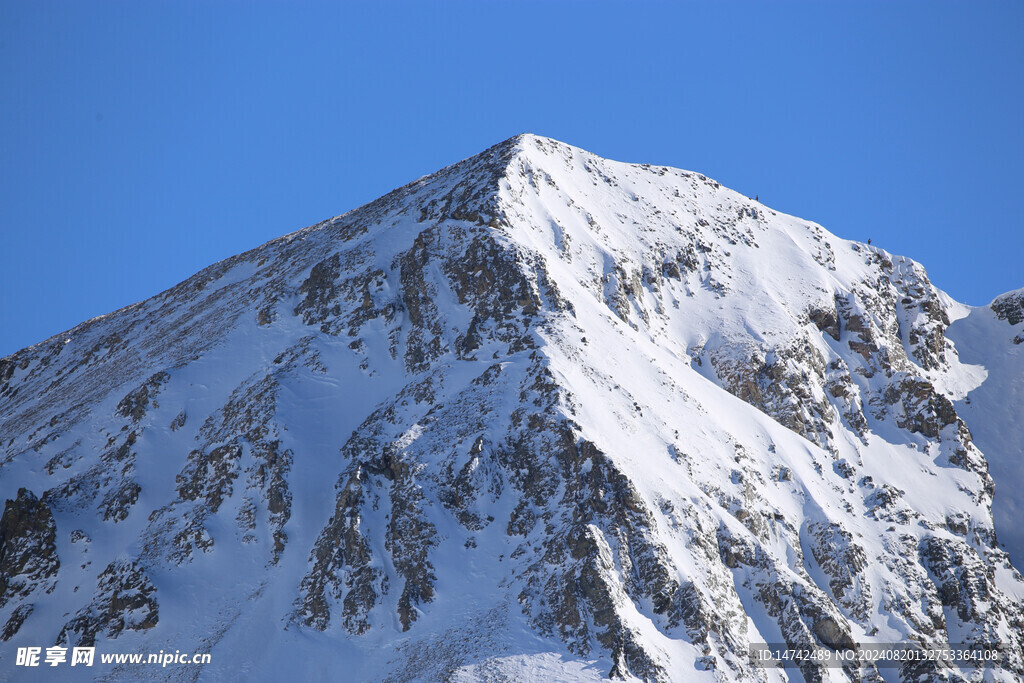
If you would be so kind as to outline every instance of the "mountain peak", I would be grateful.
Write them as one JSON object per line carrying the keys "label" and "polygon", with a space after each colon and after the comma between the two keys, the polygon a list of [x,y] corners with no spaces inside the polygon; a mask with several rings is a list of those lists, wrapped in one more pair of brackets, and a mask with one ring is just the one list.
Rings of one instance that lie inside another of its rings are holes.
{"label": "mountain peak", "polygon": [[[604,678],[760,680],[768,676],[746,656],[753,642],[783,643],[793,649],[904,641],[1000,645],[1004,658],[993,677],[1010,681],[1024,674],[1024,581],[996,542],[992,476],[981,448],[994,427],[967,410],[967,397],[992,386],[978,357],[965,361],[946,333],[967,310],[933,287],[919,263],[835,237],[819,226],[772,210],[695,172],[610,161],[548,138],[523,134],[388,193],[374,202],[208,267],[170,290],[0,360],[0,495],[7,495],[0,539],[0,636],[16,647],[58,642],[130,651],[215,649],[209,677],[234,677],[240,654],[269,676],[314,676],[339,657],[354,678],[538,677],[577,680]],[[805,680],[854,674],[801,662]],[[943,679],[945,669],[926,662],[899,675]],[[999,320],[1001,345],[1019,331]]]}

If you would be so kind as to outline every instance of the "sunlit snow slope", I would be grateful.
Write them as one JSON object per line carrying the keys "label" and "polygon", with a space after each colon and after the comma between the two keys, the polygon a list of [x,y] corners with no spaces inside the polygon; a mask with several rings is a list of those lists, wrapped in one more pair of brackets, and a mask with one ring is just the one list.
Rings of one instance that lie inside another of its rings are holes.
{"label": "sunlit snow slope", "polygon": [[[970,310],[934,288],[920,265],[772,210],[701,175],[668,168],[614,163],[553,140],[524,134],[393,192],[370,204],[212,266],[177,287],[0,360],[0,494],[8,499],[0,529],[0,677],[12,674],[17,646],[95,644],[99,652],[212,652],[205,667],[63,669],[63,676],[215,680],[588,680],[606,678],[660,680],[1018,680],[1024,673],[1024,581],[1010,562],[1023,546],[1014,521],[1021,480],[1019,304]],[[937,667],[759,669],[746,656],[750,643],[839,646],[905,641],[1003,647],[1003,661],[986,669]],[[20,668],[17,676],[44,679],[49,671]]]}
{"label": "sunlit snow slope", "polygon": [[984,367],[987,374],[984,382],[957,404],[957,409],[970,426],[976,443],[985,453],[996,487],[993,509],[999,542],[1007,548],[1015,567],[1024,566],[1024,288],[998,297],[989,306],[972,309],[969,315],[955,322],[949,327],[948,336],[955,342],[961,361]]}

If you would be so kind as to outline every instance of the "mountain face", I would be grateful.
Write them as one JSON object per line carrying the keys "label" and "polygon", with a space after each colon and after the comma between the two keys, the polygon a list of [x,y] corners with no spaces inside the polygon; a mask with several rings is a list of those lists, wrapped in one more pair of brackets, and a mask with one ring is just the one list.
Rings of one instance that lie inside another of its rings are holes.
{"label": "mountain face", "polygon": [[[921,265],[772,210],[696,173],[613,162],[549,139],[524,134],[337,217],[212,266],[172,289],[0,360],[0,619],[2,668],[11,673],[17,646],[95,645],[98,652],[210,652],[213,663],[202,666],[63,668],[63,675],[230,680],[589,680],[603,677],[654,680],[1019,680],[1024,674],[1024,580],[1009,559],[1024,560],[1022,514],[1024,361],[1024,289],[972,310],[932,287]],[[996,667],[918,663],[894,667],[757,669],[746,655],[751,642],[830,647],[907,641],[1002,647]]]}

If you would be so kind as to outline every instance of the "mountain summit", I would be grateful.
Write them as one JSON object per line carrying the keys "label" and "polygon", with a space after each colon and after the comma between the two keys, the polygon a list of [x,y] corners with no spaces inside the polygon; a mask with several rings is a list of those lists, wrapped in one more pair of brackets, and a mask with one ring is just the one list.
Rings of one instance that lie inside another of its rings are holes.
{"label": "mountain summit", "polygon": [[964,307],[931,285],[922,266],[772,210],[702,175],[669,168],[613,162],[550,139],[522,134],[368,204],[214,265],[167,291],[0,360],[0,495],[7,497],[0,532],[0,661],[12,671],[16,647],[94,645],[103,652],[210,652],[212,663],[198,667],[65,669],[64,674],[188,679],[539,680],[961,680],[984,672],[963,663],[906,662],[897,668],[755,667],[746,653],[752,643],[841,648],[873,643],[963,644],[1003,651],[987,681],[1024,677],[1024,580],[997,539],[1000,515],[1021,500],[1010,477],[1022,461],[1020,426],[1003,423],[1008,398],[1022,395],[1024,299],[1012,293],[983,308]]}

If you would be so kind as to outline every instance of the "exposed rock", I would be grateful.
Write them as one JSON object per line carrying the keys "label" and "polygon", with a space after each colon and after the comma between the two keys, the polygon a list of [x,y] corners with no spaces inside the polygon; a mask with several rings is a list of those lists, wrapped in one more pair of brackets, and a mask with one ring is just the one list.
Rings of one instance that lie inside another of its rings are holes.
{"label": "exposed rock", "polygon": [[387,587],[386,578],[373,562],[370,547],[360,531],[361,511],[364,495],[365,478],[360,468],[356,467],[349,475],[347,483],[339,494],[334,514],[318,538],[311,557],[312,568],[302,582],[300,599],[295,614],[306,625],[324,631],[330,623],[334,605],[341,601],[343,625],[347,632],[358,636],[369,629],[368,614]]}
{"label": "exposed rock", "polygon": [[56,584],[56,577],[61,564],[56,551],[56,525],[49,507],[45,501],[39,499],[29,490],[20,488],[16,499],[6,501],[0,524],[0,607],[15,597],[26,596],[40,589],[50,592]]}
{"label": "exposed rock", "polygon": [[836,523],[815,523],[807,525],[808,544],[815,562],[829,578],[828,586],[834,599],[847,613],[859,620],[867,619],[871,606],[870,601],[871,592],[864,571],[867,565],[867,556],[862,546],[854,541],[852,535]]}
{"label": "exposed rock", "polygon": [[162,385],[168,381],[171,376],[165,371],[161,371],[151,376],[147,381],[124,397],[117,405],[117,411],[122,416],[128,418],[137,423],[144,417],[148,408],[159,392]]}
{"label": "exposed rock", "polygon": [[819,330],[828,334],[836,341],[840,341],[840,321],[837,311],[833,309],[813,308],[808,313],[808,317],[816,326]]}
{"label": "exposed rock", "polygon": [[11,614],[0,633],[0,640],[4,641],[8,641],[17,634],[26,619],[30,616],[34,609],[33,603],[23,603],[16,608]]}
{"label": "exposed rock", "polygon": [[990,307],[999,319],[1005,321],[1013,327],[1024,322],[1024,293],[1018,291],[1009,293],[1000,297],[993,301]]}
{"label": "exposed rock", "polygon": [[156,590],[144,571],[135,562],[119,560],[109,564],[98,577],[96,592],[91,603],[78,611],[74,617],[62,628],[57,643],[85,647],[94,646],[99,635],[117,639],[125,630],[140,631],[152,628],[158,624],[158,606],[155,596]]}
{"label": "exposed rock", "polygon": [[896,422],[899,426],[913,433],[920,433],[929,438],[938,438],[943,426],[960,422],[954,407],[947,398],[937,393],[931,383],[917,378],[908,378],[900,382],[891,384],[886,390],[885,401],[891,405],[901,404],[902,408]]}

